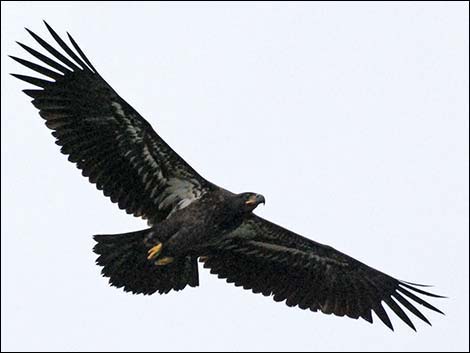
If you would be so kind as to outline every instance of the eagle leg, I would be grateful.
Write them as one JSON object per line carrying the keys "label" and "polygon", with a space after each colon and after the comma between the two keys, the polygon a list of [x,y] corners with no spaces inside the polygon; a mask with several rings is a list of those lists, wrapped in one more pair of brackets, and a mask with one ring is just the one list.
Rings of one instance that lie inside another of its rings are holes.
{"label": "eagle leg", "polygon": [[[149,249],[147,259],[149,260],[153,260],[157,258],[161,255],[163,247],[163,245],[160,241],[158,244]],[[155,261],[155,265],[160,266],[162,266],[170,264],[174,262],[174,258],[169,256],[165,256]]]}
{"label": "eagle leg", "polygon": [[149,249],[147,259],[150,260],[151,260],[158,257],[160,254],[162,250],[163,245],[161,244],[163,243],[158,243],[158,244]]}

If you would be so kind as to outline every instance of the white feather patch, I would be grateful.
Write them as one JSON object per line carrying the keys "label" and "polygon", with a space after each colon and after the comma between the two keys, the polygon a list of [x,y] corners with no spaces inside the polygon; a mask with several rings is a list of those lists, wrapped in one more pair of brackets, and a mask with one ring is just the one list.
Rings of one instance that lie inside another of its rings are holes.
{"label": "white feather patch", "polygon": [[115,109],[115,111],[119,116],[124,117],[125,117],[125,114],[123,110],[121,105],[119,103],[115,102],[111,102],[111,104]]}

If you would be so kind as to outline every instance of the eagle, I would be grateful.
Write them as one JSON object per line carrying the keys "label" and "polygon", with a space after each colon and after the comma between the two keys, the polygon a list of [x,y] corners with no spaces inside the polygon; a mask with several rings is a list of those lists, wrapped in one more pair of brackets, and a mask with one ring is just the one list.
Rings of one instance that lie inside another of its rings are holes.
{"label": "eagle", "polygon": [[36,87],[22,91],[29,96],[55,138],[60,149],[91,183],[121,209],[134,216],[147,220],[148,228],[123,234],[95,235],[94,251],[98,256],[96,261],[111,285],[136,294],[168,293],[199,285],[199,264],[227,282],[272,298],[277,302],[285,302],[288,306],[373,322],[372,311],[387,327],[394,330],[389,315],[390,310],[416,332],[410,313],[430,325],[429,321],[418,308],[417,304],[435,312],[444,314],[421,296],[443,298],[424,289],[422,285],[399,280],[369,266],[333,248],[297,234],[252,213],[257,206],[266,202],[264,196],[253,192],[233,193],[208,181],[197,172],[164,141],[144,118],[120,96],[101,76],[68,32],[69,45],[44,21],[50,34],[56,43],[56,48],[28,29],[29,33],[48,55],[18,42],[21,47],[39,61],[41,65],[18,57],[10,56],[13,60],[46,77],[40,78],[17,74],[13,76]]}

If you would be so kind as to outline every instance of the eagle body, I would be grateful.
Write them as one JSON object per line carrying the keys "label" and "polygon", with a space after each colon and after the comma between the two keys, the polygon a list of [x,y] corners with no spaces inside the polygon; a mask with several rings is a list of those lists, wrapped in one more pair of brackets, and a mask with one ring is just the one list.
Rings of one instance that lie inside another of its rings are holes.
{"label": "eagle body", "polygon": [[[245,218],[249,216],[252,208],[257,206],[264,198],[253,193],[245,193],[236,195],[221,188],[214,192],[205,195],[188,206],[175,212],[158,224],[153,225],[145,239],[147,245],[152,246],[160,242],[165,244],[162,254],[177,258],[188,256],[198,257],[207,255],[211,248],[224,241],[226,236],[241,225]],[[246,207],[244,199],[254,198],[255,202],[251,207]]]}
{"label": "eagle body", "polygon": [[17,74],[13,76],[34,86],[24,91],[32,100],[63,153],[97,189],[127,213],[146,220],[150,228],[121,234],[95,235],[96,244],[93,249],[98,256],[96,261],[110,284],[136,294],[168,293],[199,285],[198,259],[214,274],[230,283],[300,308],[373,322],[372,312],[393,331],[393,326],[384,305],[406,324],[416,330],[409,313],[429,324],[429,320],[418,310],[419,305],[434,312],[443,313],[421,297],[441,297],[422,289],[427,286],[402,281],[373,268],[341,252],[295,233],[256,215],[253,211],[260,203],[264,203],[264,197],[255,193],[236,194],[215,185],[201,176],[158,135],[151,125],[104,80],[69,33],[69,45],[46,22],[46,27],[57,45],[53,46],[31,31],[27,31],[48,55],[23,44],[17,43],[37,60],[40,64],[16,57],[10,58],[44,77],[40,78]]}

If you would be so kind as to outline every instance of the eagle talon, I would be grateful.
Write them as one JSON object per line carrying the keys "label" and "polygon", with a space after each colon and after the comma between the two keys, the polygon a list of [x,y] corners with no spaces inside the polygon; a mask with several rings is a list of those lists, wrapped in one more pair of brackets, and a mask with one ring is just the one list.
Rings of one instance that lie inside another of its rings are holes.
{"label": "eagle talon", "polygon": [[162,250],[163,245],[161,244],[163,243],[158,243],[158,244],[152,247],[148,252],[147,260],[151,260],[159,256]]}
{"label": "eagle talon", "polygon": [[160,259],[156,261],[155,260],[155,265],[160,266],[164,266],[170,264],[174,261],[174,258],[172,257],[164,257]]}

